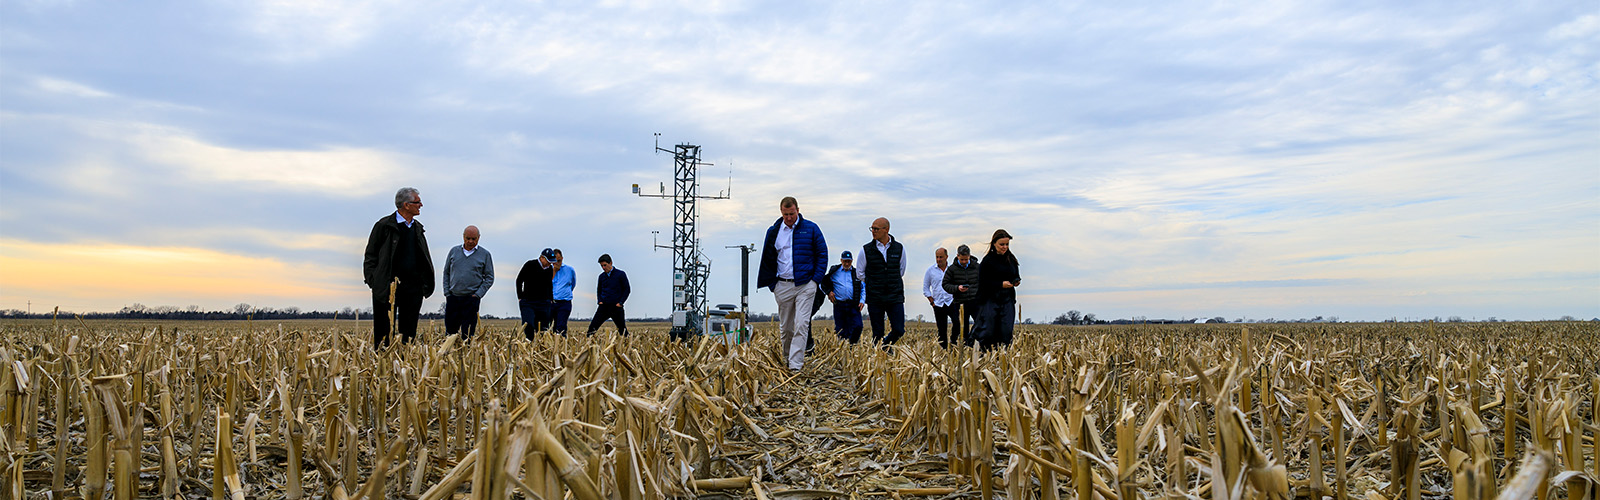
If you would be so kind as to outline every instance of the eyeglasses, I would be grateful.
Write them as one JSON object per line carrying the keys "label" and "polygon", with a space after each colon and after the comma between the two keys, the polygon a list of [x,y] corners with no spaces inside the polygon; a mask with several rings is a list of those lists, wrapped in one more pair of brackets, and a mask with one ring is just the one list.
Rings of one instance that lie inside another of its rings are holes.
{"label": "eyeglasses", "polygon": [[877,231],[885,229],[876,226],[872,226],[868,228],[872,231]]}
{"label": "eyeglasses", "polygon": [[423,203],[419,201],[409,201],[405,203],[408,204],[413,204],[419,206],[423,206]]}

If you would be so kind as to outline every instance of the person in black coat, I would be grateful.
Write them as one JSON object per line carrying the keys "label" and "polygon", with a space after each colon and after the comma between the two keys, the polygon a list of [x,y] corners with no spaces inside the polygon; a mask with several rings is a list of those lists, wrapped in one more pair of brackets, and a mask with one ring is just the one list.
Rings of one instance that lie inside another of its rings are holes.
{"label": "person in black coat", "polygon": [[[372,291],[374,326],[374,349],[388,345],[392,326],[400,333],[402,342],[409,342],[415,337],[420,310],[424,298],[432,295],[435,287],[435,274],[422,224],[415,220],[423,205],[418,190],[410,187],[400,188],[395,197],[396,211],[378,220],[372,228],[364,253],[364,281]],[[395,325],[390,324],[390,308],[393,307]],[[391,298],[391,285],[394,291]]]}
{"label": "person in black coat", "polygon": [[598,260],[603,272],[597,277],[597,308],[588,329],[588,334],[593,335],[609,318],[613,321],[620,335],[628,335],[625,317],[624,304],[632,291],[626,273],[620,269],[616,269],[609,254],[602,254]]}
{"label": "person in black coat", "polygon": [[988,349],[1001,345],[1009,345],[1013,338],[1016,298],[1015,288],[1020,284],[1020,274],[1017,259],[1009,250],[1011,235],[1003,229],[999,229],[992,236],[989,251],[980,263],[978,293],[983,304],[973,336],[977,339],[982,348]]}
{"label": "person in black coat", "polygon": [[552,298],[553,290],[551,284],[554,270],[552,262],[555,257],[555,250],[546,247],[535,260],[527,260],[518,274],[515,282],[525,337],[533,341],[535,332],[543,331],[551,327],[553,322],[552,307]]}

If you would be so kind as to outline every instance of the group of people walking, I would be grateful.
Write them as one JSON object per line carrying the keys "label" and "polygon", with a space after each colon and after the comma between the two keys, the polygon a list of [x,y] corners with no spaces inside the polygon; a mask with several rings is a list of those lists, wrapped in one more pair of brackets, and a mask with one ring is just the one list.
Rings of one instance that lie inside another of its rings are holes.
{"label": "group of people walking", "polygon": [[[424,205],[416,188],[404,187],[395,194],[395,212],[380,219],[373,225],[364,254],[364,281],[372,291],[374,318],[374,348],[381,348],[389,343],[391,330],[398,331],[402,343],[414,340],[423,299],[435,292],[434,268],[423,226],[416,218]],[[526,337],[531,340],[537,332],[548,330],[561,334],[566,334],[576,285],[576,272],[564,264],[560,249],[545,248],[536,259],[525,262],[515,282]],[[463,231],[463,243],[451,248],[443,266],[446,334],[469,339],[475,334],[481,301],[494,282],[494,266],[490,252],[479,245],[480,229],[469,224]],[[597,306],[588,330],[591,334],[611,319],[621,335],[627,334],[624,306],[631,291],[626,273],[614,267],[609,253],[598,258],[601,269],[596,288]],[[390,310],[395,324],[390,323]]]}
{"label": "group of people walking", "polygon": [[[869,228],[873,238],[859,249],[860,265],[851,250],[840,252],[838,264],[828,267],[828,250],[821,228],[801,215],[796,198],[786,197],[779,201],[780,217],[766,232],[756,286],[770,289],[776,298],[780,331],[779,345],[791,371],[801,370],[810,339],[810,318],[819,309],[822,296],[832,304],[836,335],[850,342],[859,343],[863,325],[862,311],[869,317],[874,344],[893,345],[905,334],[904,276],[908,265],[905,247],[890,234],[891,224],[886,218],[876,218]],[[1009,344],[1013,337],[1016,290],[1021,281],[1017,260],[1010,250],[1011,235],[1002,228],[993,233],[988,251],[981,262],[975,261],[967,244],[958,246],[956,263],[950,265],[946,248],[935,249],[936,263],[924,273],[923,293],[933,308],[941,346],[956,342],[988,348]]]}
{"label": "group of people walking", "polygon": [[[801,216],[796,198],[786,197],[779,202],[780,218],[766,231],[756,286],[770,289],[776,297],[780,327],[780,346],[791,370],[801,369],[811,339],[810,318],[820,309],[822,297],[832,304],[837,335],[852,343],[860,342],[864,311],[871,323],[873,343],[892,345],[904,336],[906,315],[904,278],[909,262],[904,246],[892,236],[889,219],[878,217],[869,227],[872,237],[857,252],[841,251],[838,263],[830,267],[827,244],[819,226]],[[1011,343],[1015,311],[1015,289],[1021,282],[1016,258],[1010,251],[1011,235],[1001,228],[993,233],[986,256],[978,262],[967,245],[958,246],[953,264],[944,248],[935,249],[935,264],[924,272],[922,290],[933,310],[941,346],[958,342],[988,348]],[[374,348],[388,345],[391,330],[397,330],[403,343],[414,339],[422,301],[435,291],[434,267],[422,223],[416,220],[423,205],[418,189],[406,187],[395,193],[395,211],[374,223],[364,255],[364,281],[372,290],[374,317]],[[541,330],[566,334],[576,285],[576,271],[564,264],[561,249],[546,248],[520,268],[515,284],[525,335],[530,341]],[[463,231],[463,243],[451,248],[443,266],[446,334],[469,339],[475,333],[481,300],[495,282],[491,252],[479,245],[480,229],[469,225]],[[627,334],[624,306],[631,292],[627,275],[605,254],[597,259],[602,271],[596,281],[596,311],[587,331],[591,334],[611,319],[621,335]]]}

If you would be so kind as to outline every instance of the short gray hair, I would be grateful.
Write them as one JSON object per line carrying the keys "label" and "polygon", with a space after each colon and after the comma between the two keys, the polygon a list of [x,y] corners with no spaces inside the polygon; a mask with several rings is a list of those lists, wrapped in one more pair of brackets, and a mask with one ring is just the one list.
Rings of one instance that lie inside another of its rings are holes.
{"label": "short gray hair", "polygon": [[396,193],[394,202],[397,209],[402,208],[405,203],[416,200],[418,195],[418,189],[411,187],[401,187]]}

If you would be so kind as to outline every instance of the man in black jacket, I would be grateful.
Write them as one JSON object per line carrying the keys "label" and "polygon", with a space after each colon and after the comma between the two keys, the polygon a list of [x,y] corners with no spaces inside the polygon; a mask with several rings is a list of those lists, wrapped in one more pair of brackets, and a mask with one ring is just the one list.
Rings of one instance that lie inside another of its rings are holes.
{"label": "man in black jacket", "polygon": [[415,188],[403,187],[395,195],[395,212],[378,220],[373,226],[364,254],[364,281],[372,291],[374,319],[374,349],[388,345],[391,330],[390,317],[391,306],[394,315],[395,329],[399,331],[402,342],[409,342],[415,337],[419,313],[424,298],[432,295],[435,285],[434,270],[422,224],[415,219],[423,205],[419,193]]}
{"label": "man in black jacket", "polygon": [[624,304],[631,292],[629,281],[625,272],[615,268],[609,254],[602,254],[597,260],[603,271],[597,279],[597,309],[587,331],[592,336],[608,318],[612,319],[617,328],[619,335],[627,335]]}
{"label": "man in black jacket", "polygon": [[959,328],[951,335],[952,339],[959,336],[966,345],[972,345],[974,341],[971,335],[971,327],[976,323],[976,319],[983,302],[978,299],[979,291],[978,283],[980,271],[979,262],[971,256],[970,248],[964,244],[958,247],[956,261],[946,269],[942,287],[955,298],[952,304],[960,309],[959,320]]}
{"label": "man in black jacket", "polygon": [[[888,220],[880,217],[873,222],[870,228],[874,239],[864,245],[861,253],[863,262],[858,266],[857,277],[864,283],[864,295],[871,323],[874,342],[889,345],[896,343],[903,335],[905,318],[903,277],[906,269],[903,246],[889,234],[890,224]],[[886,336],[884,330],[884,320],[887,315],[890,330]]]}
{"label": "man in black jacket", "polygon": [[552,280],[554,271],[552,262],[555,258],[555,251],[550,248],[545,248],[537,259],[526,261],[517,276],[515,284],[525,335],[528,340],[533,340],[535,332],[546,330],[552,326]]}

